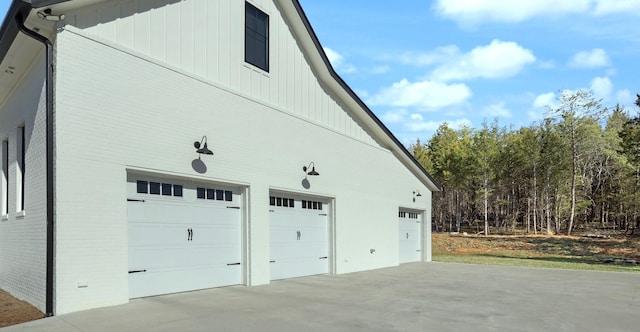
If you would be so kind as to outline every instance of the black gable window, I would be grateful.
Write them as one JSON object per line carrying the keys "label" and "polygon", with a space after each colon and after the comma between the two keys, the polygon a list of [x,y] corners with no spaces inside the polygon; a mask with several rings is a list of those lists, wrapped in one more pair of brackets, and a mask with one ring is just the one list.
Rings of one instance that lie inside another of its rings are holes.
{"label": "black gable window", "polygon": [[268,15],[258,9],[249,3],[246,3],[245,8],[245,62],[249,63],[265,71],[269,71],[269,19]]}

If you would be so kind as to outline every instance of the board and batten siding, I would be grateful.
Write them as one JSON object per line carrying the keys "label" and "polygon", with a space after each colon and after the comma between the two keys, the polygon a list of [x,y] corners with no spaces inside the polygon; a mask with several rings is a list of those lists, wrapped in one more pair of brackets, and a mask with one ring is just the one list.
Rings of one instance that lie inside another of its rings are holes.
{"label": "board and batten siding", "polygon": [[[46,189],[46,155],[45,70],[44,51],[41,50],[11,94],[0,107],[0,142],[8,138],[9,143],[9,199],[8,214],[0,216],[0,287],[19,299],[28,301],[40,310],[45,312],[46,290]],[[25,130],[25,171],[24,210],[20,212],[18,174],[18,127],[24,125]],[[0,156],[0,160],[4,161],[4,156]]]}
{"label": "board and batten siding", "polygon": [[124,0],[107,2],[66,14],[65,23],[81,29],[88,34],[132,50],[190,74],[254,98],[268,105],[272,105],[372,145],[379,145],[324,87],[317,79],[275,4],[271,0],[249,1],[270,16],[270,64],[269,73],[244,62],[244,0]]}

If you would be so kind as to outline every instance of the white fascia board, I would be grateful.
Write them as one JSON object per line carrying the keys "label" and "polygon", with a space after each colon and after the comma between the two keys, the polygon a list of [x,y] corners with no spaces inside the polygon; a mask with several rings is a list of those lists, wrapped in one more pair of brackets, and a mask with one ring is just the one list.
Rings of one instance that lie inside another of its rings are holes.
{"label": "white fascia board", "polygon": [[388,149],[428,188],[433,191],[439,191],[443,189],[410,154],[406,149],[340,77],[332,67],[323,50],[321,45],[300,5],[298,0],[274,0],[287,22],[317,76],[351,112],[360,122],[364,124],[371,135],[384,147]]}

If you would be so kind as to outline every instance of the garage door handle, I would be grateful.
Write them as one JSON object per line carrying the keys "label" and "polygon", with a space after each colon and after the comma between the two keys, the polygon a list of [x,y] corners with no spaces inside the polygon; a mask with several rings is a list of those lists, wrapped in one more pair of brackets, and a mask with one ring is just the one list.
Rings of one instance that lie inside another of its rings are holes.
{"label": "garage door handle", "polygon": [[422,250],[416,250],[416,252],[420,252]]}
{"label": "garage door handle", "polygon": [[277,261],[273,260],[268,261],[271,263],[275,263]]}
{"label": "garage door handle", "polygon": [[319,259],[328,259],[328,257],[326,256],[322,257],[319,257]]}
{"label": "garage door handle", "polygon": [[128,271],[129,274],[138,273],[145,272],[148,270],[131,270],[133,271]]}
{"label": "garage door handle", "polygon": [[241,263],[239,262],[237,263],[228,263],[227,266],[241,265]]}
{"label": "garage door handle", "polygon": [[234,206],[227,206],[228,209],[240,209],[240,207]]}
{"label": "garage door handle", "polygon": [[127,201],[130,202],[145,202],[145,200],[137,199],[129,199],[128,197]]}

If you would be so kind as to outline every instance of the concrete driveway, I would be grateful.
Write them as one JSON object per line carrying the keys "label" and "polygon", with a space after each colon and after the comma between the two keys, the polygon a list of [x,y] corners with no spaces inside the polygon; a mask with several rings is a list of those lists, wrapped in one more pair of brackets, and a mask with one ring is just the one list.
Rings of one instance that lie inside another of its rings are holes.
{"label": "concrete driveway", "polygon": [[391,268],[341,275],[327,275],[277,281],[269,285],[253,287],[238,286],[133,300],[129,304],[62,315],[1,329],[2,332],[27,331],[259,331],[489,331],[638,331],[640,327],[640,274],[472,265],[441,263],[414,263]]}

